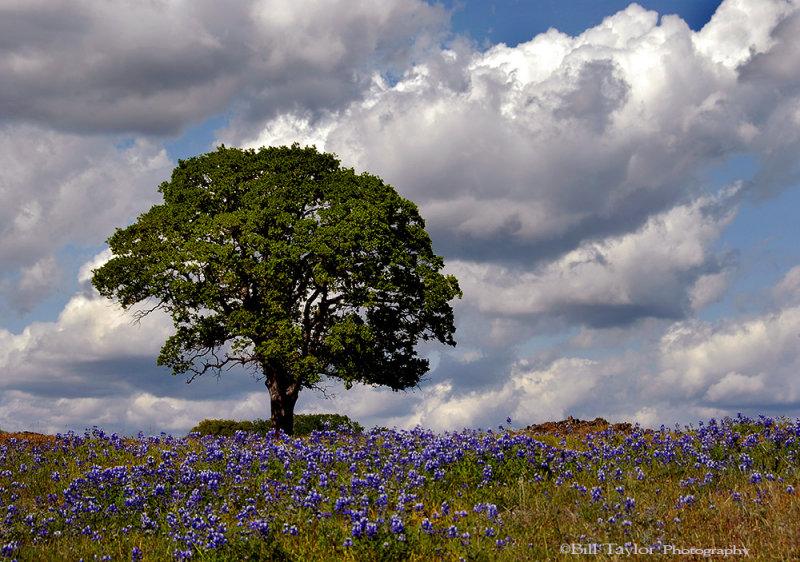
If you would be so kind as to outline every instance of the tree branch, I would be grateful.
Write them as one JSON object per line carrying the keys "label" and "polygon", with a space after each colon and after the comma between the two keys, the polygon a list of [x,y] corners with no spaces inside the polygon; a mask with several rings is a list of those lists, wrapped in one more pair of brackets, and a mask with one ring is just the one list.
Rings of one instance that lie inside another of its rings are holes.
{"label": "tree branch", "polygon": [[227,372],[236,365],[240,365],[244,366],[258,360],[255,355],[244,357],[231,356],[226,353],[223,360],[217,354],[214,348],[208,348],[198,352],[188,359],[193,363],[199,358],[210,355],[214,358],[215,362],[204,361],[202,367],[190,367],[189,370],[192,374],[186,382],[190,383],[210,370],[216,370],[218,378],[224,368]]}
{"label": "tree branch", "polygon": [[156,310],[166,308],[165,303],[160,302],[152,307],[144,310],[138,310],[133,312],[133,323],[138,326],[140,325],[142,319],[148,315]]}

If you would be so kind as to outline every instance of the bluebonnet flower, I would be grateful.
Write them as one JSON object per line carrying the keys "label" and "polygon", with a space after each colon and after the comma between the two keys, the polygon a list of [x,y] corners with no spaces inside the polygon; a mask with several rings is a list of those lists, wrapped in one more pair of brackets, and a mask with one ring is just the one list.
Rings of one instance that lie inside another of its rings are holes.
{"label": "bluebonnet flower", "polygon": [[395,534],[399,534],[403,533],[405,529],[405,525],[398,515],[392,515],[389,521],[389,527],[391,532]]}
{"label": "bluebonnet flower", "polygon": [[625,505],[624,508],[627,513],[628,513],[632,512],[635,508],[636,502],[635,498],[627,497],[625,501]]}
{"label": "bluebonnet flower", "polygon": [[255,519],[249,523],[249,528],[257,532],[262,535],[269,535],[269,525],[267,521],[263,519]]}
{"label": "bluebonnet flower", "polygon": [[5,557],[9,557],[13,556],[15,552],[19,549],[20,545],[19,541],[12,541],[0,547],[0,555]]}

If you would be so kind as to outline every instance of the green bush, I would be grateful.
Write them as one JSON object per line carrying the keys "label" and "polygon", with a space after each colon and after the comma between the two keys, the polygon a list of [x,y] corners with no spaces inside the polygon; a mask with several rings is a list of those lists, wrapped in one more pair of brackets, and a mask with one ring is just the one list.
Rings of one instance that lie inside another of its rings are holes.
{"label": "green bush", "polygon": [[[358,422],[351,420],[348,416],[339,414],[297,414],[294,418],[294,436],[309,436],[313,430],[321,431],[326,429],[335,430],[345,430],[359,433],[363,432],[363,427]],[[233,436],[236,431],[250,431],[265,435],[270,432],[272,427],[271,420],[258,419],[253,421],[243,421],[239,422],[232,420],[205,419],[192,429],[191,432],[203,435],[210,435]]]}
{"label": "green bush", "polygon": [[320,431],[325,430],[327,425],[327,429],[334,430],[343,429],[358,433],[363,432],[363,428],[358,422],[351,420],[348,416],[339,414],[314,414],[304,415],[300,414],[295,416],[294,423],[294,431],[295,435],[308,435],[315,430]]}
{"label": "green bush", "polygon": [[267,433],[269,433],[272,427],[271,420],[267,419],[268,420],[261,419],[257,419],[252,422],[253,426],[253,430],[263,436],[266,436]]}
{"label": "green bush", "polygon": [[238,431],[253,431],[253,424],[249,421],[244,421],[238,422],[233,420],[211,419],[205,419],[192,429],[191,432],[203,435],[228,436],[233,436]]}
{"label": "green bush", "polygon": [[[339,414],[296,414],[294,417],[294,436],[305,436],[309,435],[314,431],[322,431],[326,429],[326,423],[329,430],[337,430],[341,429],[359,433],[363,432],[363,427],[358,422],[351,420],[348,416]],[[253,430],[265,436],[272,428],[271,420],[258,419],[253,421]]]}

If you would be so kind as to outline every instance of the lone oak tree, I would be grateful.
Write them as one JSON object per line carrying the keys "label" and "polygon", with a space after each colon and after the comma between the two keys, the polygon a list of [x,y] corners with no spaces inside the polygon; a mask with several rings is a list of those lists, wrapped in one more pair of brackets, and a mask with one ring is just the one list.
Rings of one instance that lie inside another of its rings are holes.
{"label": "lone oak tree", "polygon": [[440,273],[444,263],[434,252],[417,207],[376,176],[343,168],[333,155],[295,146],[262,148],[257,151],[222,147],[214,152],[180,161],[168,181],[158,187],[165,200],[107,239],[114,257],[93,272],[92,282],[101,295],[115,299],[126,309],[143,302],[140,318],[159,308],[171,315],[176,330],[161,349],[157,364],[171,367],[173,374],[190,374],[188,382],[209,371],[217,373],[238,364],[258,368],[270,393],[272,427],[292,434],[294,405],[302,388],[313,388],[325,377],[339,377],[349,389],[354,382],[404,389],[416,385],[428,368],[428,360],[418,357],[415,347],[420,338],[455,345],[453,312],[449,301],[462,295],[456,278]]}

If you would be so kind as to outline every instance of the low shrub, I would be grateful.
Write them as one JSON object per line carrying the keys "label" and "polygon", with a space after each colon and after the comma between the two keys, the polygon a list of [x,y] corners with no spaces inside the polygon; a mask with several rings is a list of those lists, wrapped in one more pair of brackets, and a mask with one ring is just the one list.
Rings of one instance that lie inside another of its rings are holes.
{"label": "low shrub", "polygon": [[230,437],[234,436],[237,431],[253,431],[253,423],[249,421],[244,421],[238,422],[233,420],[213,419],[204,419],[190,431],[204,435],[225,436]]}
{"label": "low shrub", "polygon": [[[314,431],[322,431],[327,429],[348,431],[356,433],[362,433],[364,429],[358,422],[351,420],[348,416],[340,414],[296,414],[294,418],[294,436],[308,436]],[[232,436],[238,431],[248,431],[257,433],[263,436],[270,432],[272,428],[271,420],[257,419],[253,421],[241,421],[214,419],[205,419],[192,429],[191,432],[203,435]]]}
{"label": "low shrub", "polygon": [[351,420],[348,416],[339,414],[311,414],[305,415],[301,414],[294,417],[294,431],[295,435],[309,435],[314,431],[322,431],[326,429],[351,431],[357,433],[362,433],[364,428],[358,422]]}

